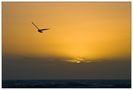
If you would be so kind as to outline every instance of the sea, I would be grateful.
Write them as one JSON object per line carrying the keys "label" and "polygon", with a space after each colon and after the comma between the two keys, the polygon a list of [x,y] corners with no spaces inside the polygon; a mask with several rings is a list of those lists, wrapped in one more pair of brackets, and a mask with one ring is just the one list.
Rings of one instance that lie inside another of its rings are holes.
{"label": "sea", "polygon": [[2,88],[131,88],[131,80],[2,80]]}

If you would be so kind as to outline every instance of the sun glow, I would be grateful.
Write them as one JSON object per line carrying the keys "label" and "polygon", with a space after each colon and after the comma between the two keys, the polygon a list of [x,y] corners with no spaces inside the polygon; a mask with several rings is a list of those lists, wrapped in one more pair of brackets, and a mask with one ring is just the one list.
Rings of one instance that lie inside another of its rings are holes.
{"label": "sun glow", "polygon": [[70,60],[64,60],[67,62],[79,64],[82,63],[88,63],[93,62],[93,61],[86,59],[79,57],[81,58],[77,57],[79,58],[68,59]]}
{"label": "sun glow", "polygon": [[66,60],[66,62],[74,63],[79,64],[82,62],[75,59],[70,59],[72,60]]}
{"label": "sun glow", "polygon": [[[67,58],[75,57],[69,62],[75,62],[79,63],[86,62],[88,61],[86,59],[82,60],[76,58],[78,57],[82,57],[91,59],[96,60],[94,59],[105,58],[128,57],[131,52],[131,42],[130,38],[131,38],[130,32],[131,24],[131,15],[130,10],[131,8],[130,3],[73,3],[18,3],[7,3],[5,2],[1,5],[3,6],[2,11],[3,36],[3,41],[2,45],[4,50],[3,49],[3,53],[7,53],[24,55],[31,56],[39,56],[43,57],[47,56],[64,57],[69,57]],[[51,29],[46,32],[41,34],[36,31],[34,26],[32,25],[31,21],[33,21],[41,28],[49,27]]]}

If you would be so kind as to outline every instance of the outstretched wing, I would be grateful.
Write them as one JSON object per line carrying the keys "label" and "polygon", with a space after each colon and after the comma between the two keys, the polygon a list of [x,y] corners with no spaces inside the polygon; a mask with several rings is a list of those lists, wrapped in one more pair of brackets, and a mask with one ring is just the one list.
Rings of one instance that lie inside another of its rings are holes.
{"label": "outstretched wing", "polygon": [[43,31],[45,30],[49,30],[49,28],[44,28],[46,29],[39,29]]}
{"label": "outstretched wing", "polygon": [[32,22],[33,25],[38,29],[39,29],[36,25]]}

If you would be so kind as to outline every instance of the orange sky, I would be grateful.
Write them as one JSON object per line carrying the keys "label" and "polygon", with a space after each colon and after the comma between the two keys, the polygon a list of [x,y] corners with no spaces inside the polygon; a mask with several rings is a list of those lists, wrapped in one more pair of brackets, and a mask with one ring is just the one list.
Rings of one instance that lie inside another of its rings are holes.
{"label": "orange sky", "polygon": [[[126,57],[130,57],[130,34],[131,20],[130,22],[131,16],[131,7],[130,2],[118,3],[81,3],[25,3],[14,3],[2,2],[2,13],[3,45],[3,53],[17,54],[22,55],[43,56],[52,55],[56,56],[75,57],[83,57],[92,59],[103,58]],[[37,24],[41,28],[50,28],[50,30],[43,33],[38,33],[35,28],[31,23],[32,21]]]}

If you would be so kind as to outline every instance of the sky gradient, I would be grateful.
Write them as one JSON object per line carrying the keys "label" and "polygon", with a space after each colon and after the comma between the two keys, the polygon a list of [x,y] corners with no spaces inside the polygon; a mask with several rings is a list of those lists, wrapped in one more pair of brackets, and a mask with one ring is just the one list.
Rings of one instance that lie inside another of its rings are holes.
{"label": "sky gradient", "polygon": [[[131,46],[131,39],[130,41],[131,35],[131,2],[116,3],[118,2],[112,3],[114,2],[106,3],[95,3],[91,2],[81,3],[82,2],[76,3],[50,3],[46,2],[42,3],[34,3],[28,2],[24,3],[20,2],[2,2],[2,43],[3,51],[2,49],[3,55],[3,75],[5,78],[12,79],[13,75],[20,74],[20,78],[16,79],[29,79],[25,76],[31,74],[24,74],[24,70],[22,67],[26,64],[28,69],[28,65],[24,62],[29,62],[34,63],[34,61],[38,62],[37,66],[44,68],[45,65],[51,67],[51,59],[54,63],[53,68],[56,64],[61,66],[54,68],[59,71],[59,67],[63,69],[57,73],[61,73],[65,70],[68,70],[67,67],[72,67],[73,69],[68,74],[74,78],[72,74],[76,70],[76,67],[80,70],[76,73],[82,73],[81,78],[83,74],[87,76],[85,78],[91,78],[87,75],[92,72],[92,75],[100,75],[100,73],[107,73],[109,67],[110,69],[110,76],[101,74],[101,78],[105,77],[106,78],[130,78],[130,68]],[[36,29],[32,24],[33,21],[36,24],[41,28],[50,28],[50,30],[43,33],[38,33]],[[118,70],[114,70],[115,65],[120,66]],[[104,70],[100,72],[96,68],[100,67]],[[49,77],[53,71],[47,71]],[[30,69],[25,72],[35,73]],[[108,67],[106,62],[113,63]],[[30,64],[29,67],[34,67],[34,70],[36,66]],[[58,78],[58,74],[56,77],[52,76],[48,78]],[[20,69],[23,72],[23,74],[18,73]],[[95,63],[93,67],[92,63],[91,66],[89,62]],[[62,76],[67,79],[67,74]],[[15,68],[20,67],[21,68],[14,71]],[[37,77],[41,78],[40,77],[42,70]],[[78,67],[73,63],[77,63],[79,65]],[[102,65],[106,67],[108,68],[106,70]],[[39,68],[35,71],[38,73]],[[12,74],[8,72],[8,71],[12,71]],[[112,73],[115,75],[111,77]],[[18,58],[18,62],[16,59],[13,58]],[[122,73],[121,77],[118,76]],[[43,66],[41,63],[43,60]],[[88,69],[89,67],[94,69]],[[44,74],[43,78],[46,78]],[[97,76],[93,78],[99,78]],[[66,67],[63,66],[65,63]],[[19,66],[15,64],[16,62]],[[13,65],[17,66],[12,67]],[[33,76],[33,78],[37,76]],[[77,78],[81,76],[77,76]]]}

